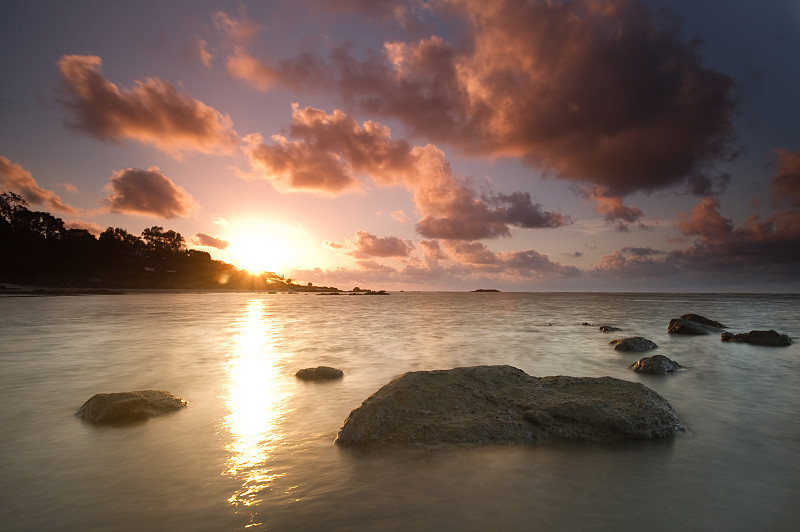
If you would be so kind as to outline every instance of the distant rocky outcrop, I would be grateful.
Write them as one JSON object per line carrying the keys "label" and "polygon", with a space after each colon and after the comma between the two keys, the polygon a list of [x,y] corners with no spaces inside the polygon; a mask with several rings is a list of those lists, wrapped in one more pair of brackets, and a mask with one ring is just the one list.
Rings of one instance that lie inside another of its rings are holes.
{"label": "distant rocky outcrop", "polygon": [[721,333],[721,340],[724,342],[729,342],[746,343],[763,346],[779,347],[791,345],[792,341],[788,335],[781,334],[773,330],[764,331],[758,330],[754,330],[746,333],[734,334],[727,332]]}
{"label": "distant rocky outcrop", "polygon": [[85,402],[75,414],[79,418],[94,423],[106,423],[111,424],[141,421],[151,417],[158,416],[179,410],[187,406],[187,402],[164,390],[142,390],[138,391],[111,393],[101,393],[95,395]]}
{"label": "distant rocky outcrop", "polygon": [[600,332],[618,332],[623,330],[620,328],[614,327],[612,326],[604,325],[599,327]]}
{"label": "distant rocky outcrop", "polygon": [[315,368],[305,368],[298,371],[295,375],[298,379],[305,380],[315,381],[324,380],[333,380],[343,378],[343,371],[332,367],[324,366],[319,366]]}
{"label": "distant rocky outcrop", "polygon": [[668,329],[668,333],[673,334],[698,335],[719,334],[726,326],[716,321],[697,314],[684,314],[679,318],[673,319],[669,322]]}
{"label": "distant rocky outcrop", "polygon": [[669,373],[673,373],[683,368],[677,362],[673,361],[667,357],[662,355],[653,355],[653,356],[642,358],[628,367],[633,371],[646,374],[661,375]]}
{"label": "distant rocky outcrop", "polygon": [[684,428],[673,408],[665,399],[643,385],[609,377],[585,378],[563,376],[536,378],[510,366],[476,366],[446,370],[409,372],[383,386],[348,416],[336,439],[336,444],[358,446],[423,446],[449,444],[470,446],[503,443],[522,443],[545,439],[605,441],[628,439],[668,438]]}
{"label": "distant rocky outcrop", "polygon": [[628,338],[611,340],[609,343],[614,346],[615,350],[628,352],[632,351],[637,352],[650,350],[658,348],[658,345],[651,341],[643,337],[630,337]]}

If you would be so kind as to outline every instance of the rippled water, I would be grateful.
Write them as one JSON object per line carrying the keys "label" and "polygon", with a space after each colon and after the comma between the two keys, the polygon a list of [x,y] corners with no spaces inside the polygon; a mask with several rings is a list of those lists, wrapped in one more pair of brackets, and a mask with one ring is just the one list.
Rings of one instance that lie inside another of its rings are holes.
{"label": "rippled water", "polygon": [[[362,297],[237,293],[171,293],[62,297],[1,297],[0,305],[0,529],[5,530],[359,530],[798,530],[800,521],[800,339],[786,349],[722,343],[716,336],[670,336],[665,332],[669,319],[688,312],[701,313],[741,331],[771,328],[800,337],[800,296],[609,294],[400,293],[385,297]],[[534,375],[612,376],[645,383],[669,400],[691,432],[667,442],[633,442],[616,445],[547,443],[474,449],[363,451],[337,448],[331,441],[349,412],[390,379],[409,370],[438,369],[479,364],[510,364]],[[185,411],[125,427],[94,427],[72,415],[94,393],[154,388],[168,390],[192,403]],[[638,357],[613,351],[597,325],[622,326],[624,336],[643,335],[659,344],[659,352],[689,368],[667,377],[639,376],[626,368]],[[343,369],[346,377],[338,382],[304,383],[292,377],[297,369],[323,364]]]}

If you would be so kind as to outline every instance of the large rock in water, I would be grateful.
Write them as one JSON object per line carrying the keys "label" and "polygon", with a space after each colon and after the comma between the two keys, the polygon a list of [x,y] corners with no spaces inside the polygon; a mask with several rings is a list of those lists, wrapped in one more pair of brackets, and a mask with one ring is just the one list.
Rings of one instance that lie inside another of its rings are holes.
{"label": "large rock in water", "polygon": [[682,368],[677,362],[673,361],[667,357],[662,355],[653,355],[653,356],[642,358],[628,367],[633,371],[646,374],[661,375],[678,371]]}
{"label": "large rock in water", "polygon": [[140,391],[96,394],[84,403],[75,414],[78,418],[95,423],[122,423],[138,421],[176,411],[187,406],[187,402],[165,391],[159,390],[142,390]]}
{"label": "large rock in water", "polygon": [[673,319],[669,322],[668,329],[668,333],[673,334],[698,335],[719,334],[726,326],[714,320],[709,319],[703,316],[695,314],[684,314],[679,318]]}
{"label": "large rock in water", "polygon": [[725,342],[731,342],[748,343],[756,345],[775,347],[788,346],[792,344],[791,339],[787,335],[779,333],[773,330],[766,331],[754,330],[746,333],[734,334],[728,332],[722,333],[721,340]]}
{"label": "large rock in water", "polygon": [[537,378],[511,366],[476,366],[446,370],[409,372],[383,386],[350,414],[339,432],[336,443],[341,445],[416,446],[449,444],[470,446],[500,443],[520,443],[546,439],[609,441],[628,439],[668,438],[684,427],[670,404],[656,393],[643,385],[609,377],[587,378],[560,376]]}
{"label": "large rock in water", "polygon": [[637,352],[650,350],[658,348],[658,345],[651,341],[643,337],[630,337],[622,339],[614,339],[609,342],[609,344],[613,345],[615,350],[628,352],[632,351]]}

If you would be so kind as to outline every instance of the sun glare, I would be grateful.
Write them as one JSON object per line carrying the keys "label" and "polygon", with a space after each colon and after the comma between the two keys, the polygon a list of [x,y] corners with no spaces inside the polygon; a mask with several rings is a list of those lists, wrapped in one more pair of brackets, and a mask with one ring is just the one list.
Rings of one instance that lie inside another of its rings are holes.
{"label": "sun glare", "polygon": [[233,262],[238,266],[256,274],[266,271],[279,273],[288,266],[288,262],[293,258],[293,245],[280,235],[265,229],[257,232],[243,233],[233,238],[229,249]]}

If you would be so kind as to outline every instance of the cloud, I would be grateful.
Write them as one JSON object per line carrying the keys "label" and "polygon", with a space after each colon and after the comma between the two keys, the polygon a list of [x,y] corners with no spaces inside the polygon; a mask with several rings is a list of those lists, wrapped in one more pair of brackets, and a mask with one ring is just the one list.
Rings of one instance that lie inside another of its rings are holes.
{"label": "cloud", "polygon": [[207,48],[208,44],[205,40],[197,38],[196,43],[196,53],[199,58],[205,67],[210,68],[212,65],[213,55],[209,52]]}
{"label": "cloud", "polygon": [[184,189],[162,174],[158,167],[151,167],[147,170],[128,168],[114,172],[109,183],[106,187],[110,192],[105,202],[113,212],[169,218],[188,216],[196,207],[194,200]]}
{"label": "cloud", "polygon": [[208,234],[203,232],[200,232],[195,235],[193,242],[196,245],[204,247],[210,247],[218,249],[225,249],[230,246],[230,242],[225,240]]}
{"label": "cloud", "polygon": [[289,133],[293,140],[281,135],[272,136],[272,144],[267,144],[259,134],[249,135],[245,151],[256,174],[275,183],[282,190],[302,190],[331,195],[361,188],[363,175],[379,186],[403,186],[410,191],[417,210],[422,217],[415,228],[423,237],[462,240],[476,240],[510,235],[510,226],[526,228],[553,228],[571,223],[571,219],[559,213],[546,211],[526,193],[489,193],[482,199],[465,181],[454,174],[444,153],[435,145],[413,146],[404,140],[393,140],[388,128],[380,123],[368,121],[360,124],[340,110],[330,113],[309,107],[302,108],[293,103],[293,120]]}
{"label": "cloud", "polygon": [[233,153],[239,144],[239,139],[228,116],[220,113],[206,104],[178,91],[174,86],[158,78],[148,78],[143,81],[137,81],[134,87],[121,89],[101,75],[102,61],[100,57],[83,55],[65,55],[57,62],[68,98],[63,102],[72,113],[73,121],[71,125],[77,129],[102,140],[116,141],[127,138],[154,145],[159,149],[176,156],[185,151],[196,151],[206,153]]}
{"label": "cloud", "polygon": [[403,223],[408,221],[408,218],[406,214],[403,210],[395,210],[390,213],[391,218],[398,222]]}
{"label": "cloud", "polygon": [[778,170],[772,181],[770,190],[773,199],[773,203],[778,207],[787,206],[793,208],[800,208],[800,151],[791,152],[783,149],[775,150],[778,157]]}
{"label": "cloud", "polygon": [[359,259],[364,259],[374,257],[407,257],[414,248],[413,243],[394,236],[384,237],[380,238],[375,235],[365,231],[357,231],[351,240],[353,248],[349,253],[352,256]]}
{"label": "cloud", "polygon": [[609,278],[614,278],[631,282],[633,284],[637,282],[656,279],[662,281],[666,277],[675,276],[683,272],[680,265],[673,256],[660,251],[647,248],[624,248],[620,250],[615,250],[609,255],[604,255],[598,264],[590,273],[596,277]]}
{"label": "cloud", "polygon": [[505,280],[540,278],[551,276],[560,277],[572,277],[580,275],[580,270],[571,266],[566,266],[551,260],[548,256],[531,249],[524,250],[494,253],[485,245],[479,242],[443,242],[449,258],[463,265],[467,266],[467,270],[473,269]]}
{"label": "cloud", "polygon": [[0,156],[0,182],[4,189],[17,193],[30,204],[42,204],[54,211],[72,214],[78,213],[79,209],[67,204],[53,191],[44,189],[39,186],[32,174],[19,164],[12,162],[4,156]]}
{"label": "cloud", "polygon": [[713,174],[713,163],[737,156],[732,116],[736,109],[732,79],[703,65],[699,40],[681,40],[679,23],[662,12],[653,17],[644,2],[632,0],[499,1],[457,0],[429,3],[425,6],[462,23],[463,33],[454,35],[451,43],[436,35],[413,41],[389,41],[379,53],[353,53],[346,47],[333,48],[329,57],[311,57],[307,52],[293,59],[265,65],[286,85],[337,91],[348,105],[384,117],[400,119],[411,132],[437,143],[449,143],[477,155],[518,157],[563,179],[606,187],[614,197],[682,185],[706,194],[723,176]]}
{"label": "cloud", "polygon": [[734,231],[734,225],[731,219],[723,218],[719,212],[720,204],[717,198],[708,197],[703,199],[700,203],[695,206],[690,214],[680,213],[680,219],[678,226],[682,234],[688,236],[699,236],[714,241],[723,241],[730,237]]}
{"label": "cloud", "polygon": [[222,11],[215,12],[212,19],[215,26],[222,34],[238,43],[243,44],[252,40],[261,30],[261,26],[248,18],[245,8],[242,5],[238,18],[233,17]]}
{"label": "cloud", "polygon": [[253,86],[259,90],[266,91],[270,89],[278,79],[279,75],[274,69],[256,59],[248,53],[241,47],[236,47],[235,52],[227,57],[226,62],[226,67],[230,76],[234,78],[249,82]]}
{"label": "cloud", "polygon": [[71,219],[64,222],[65,229],[83,229],[89,231],[92,235],[98,236],[102,233],[103,229],[97,224],[93,222],[87,222],[82,220],[76,219]]}

